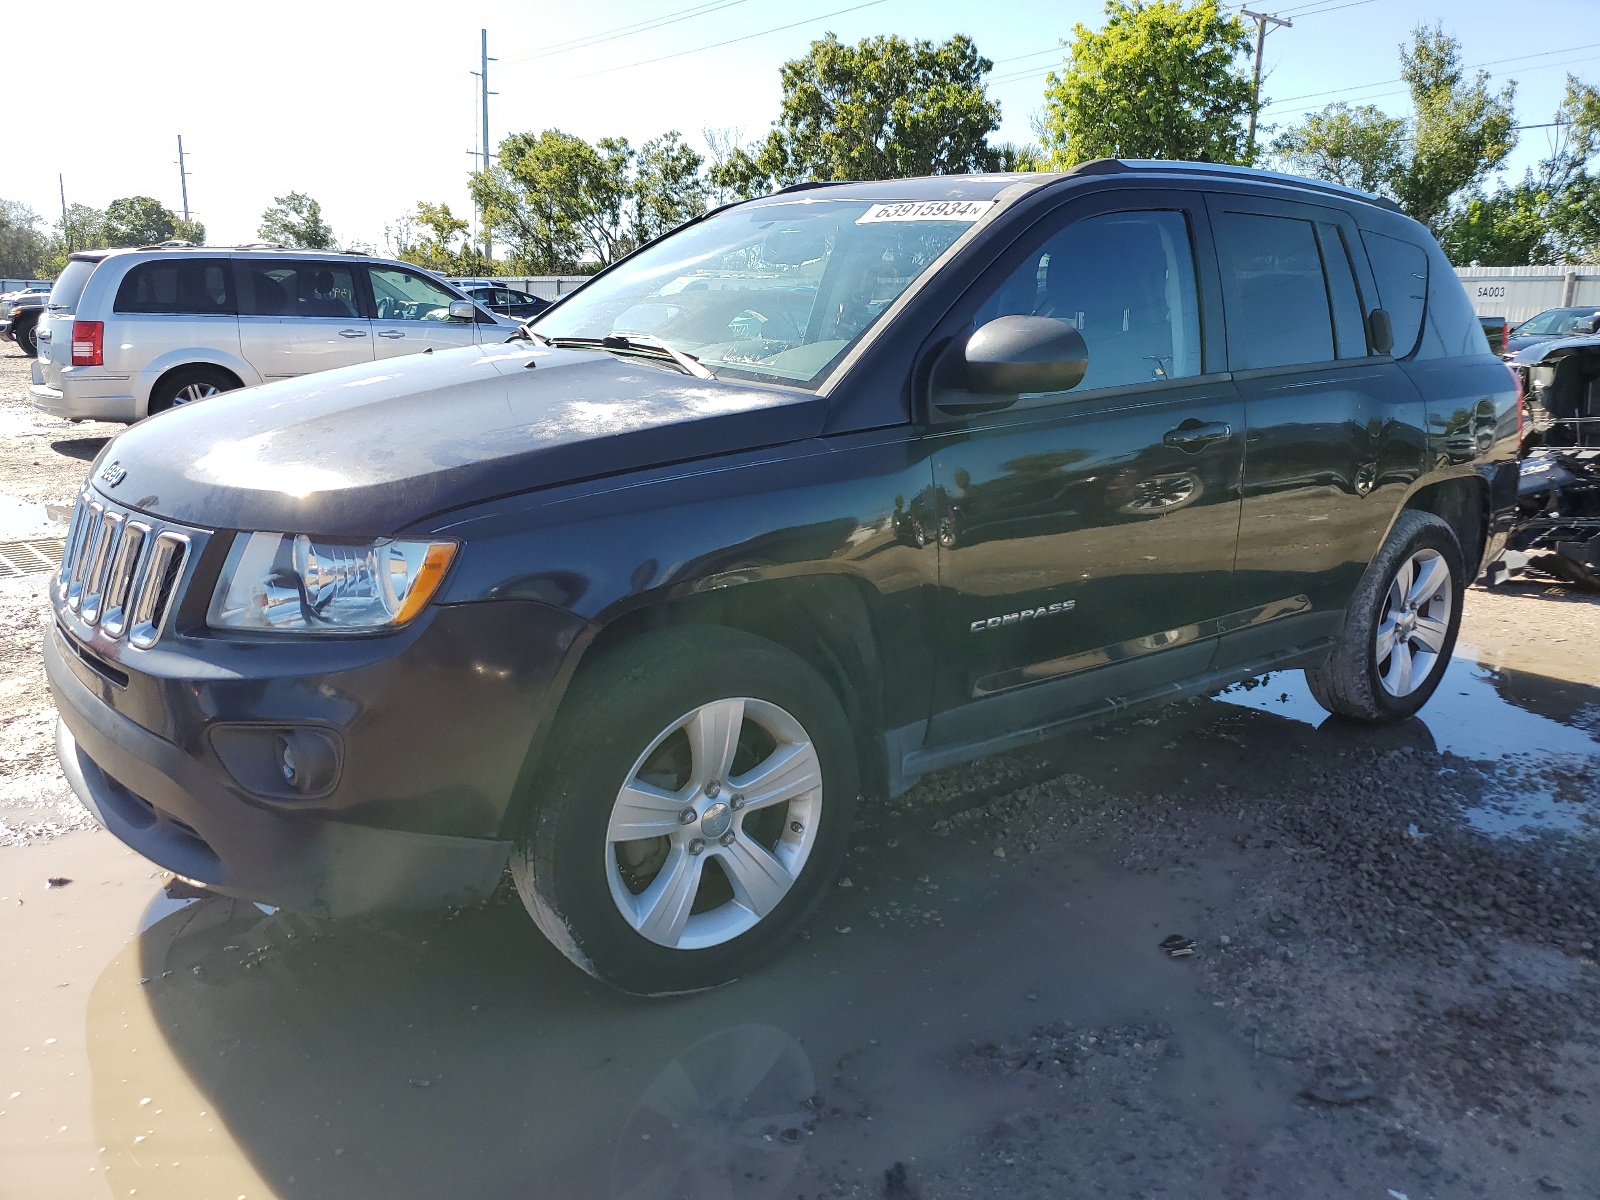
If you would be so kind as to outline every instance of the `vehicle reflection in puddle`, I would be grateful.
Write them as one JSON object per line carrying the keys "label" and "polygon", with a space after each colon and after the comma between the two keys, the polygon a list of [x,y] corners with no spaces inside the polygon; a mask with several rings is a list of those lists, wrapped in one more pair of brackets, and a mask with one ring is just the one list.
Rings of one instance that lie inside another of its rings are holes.
{"label": "vehicle reflection in puddle", "polygon": [[[1425,748],[1476,760],[1488,767],[1496,789],[1486,803],[1464,810],[1471,826],[1491,835],[1527,836],[1543,832],[1600,834],[1600,808],[1589,777],[1600,739],[1600,689],[1515,670],[1485,666],[1463,645],[1450,663],[1442,683],[1419,716],[1406,724],[1424,735]],[[1214,697],[1229,704],[1282,716],[1319,728],[1339,725],[1311,697],[1301,671],[1270,673],[1247,685],[1235,685]]]}
{"label": "vehicle reflection in puddle", "polygon": [[[182,885],[151,900],[135,940],[102,974],[91,995],[88,1019],[96,1133],[112,1195],[151,1194],[174,1200],[211,1195],[499,1195],[537,1181],[539,1194],[659,1200],[716,1196],[753,1200],[781,1195],[798,1168],[817,1119],[815,1075],[797,1038],[768,1023],[739,1022],[705,1031],[706,1015],[668,1003],[640,1003],[602,991],[512,927],[520,912],[477,911],[452,922],[388,922],[328,936],[316,920],[224,898],[187,899]],[[483,937],[518,943],[510,980]],[[410,970],[431,957],[440,969],[413,978]],[[464,1146],[489,1164],[463,1165]]]}
{"label": "vehicle reflection in puddle", "polygon": [[18,500],[10,497],[0,496],[0,539],[15,539],[29,536],[63,532],[70,517],[70,509],[60,506]]}

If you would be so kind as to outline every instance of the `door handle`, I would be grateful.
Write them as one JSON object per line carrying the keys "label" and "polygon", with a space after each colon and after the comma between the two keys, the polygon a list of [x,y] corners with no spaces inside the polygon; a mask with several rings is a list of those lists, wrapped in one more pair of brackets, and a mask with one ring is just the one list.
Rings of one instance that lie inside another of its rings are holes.
{"label": "door handle", "polygon": [[352,329],[340,330],[340,336],[346,338],[357,338],[367,336],[365,331]]}
{"label": "door handle", "polygon": [[388,339],[399,339],[405,336],[403,332],[395,330],[388,330],[384,331],[380,331],[377,336]]}
{"label": "door handle", "polygon": [[1165,434],[1163,440],[1165,444],[1190,452],[1198,451],[1210,443],[1228,440],[1231,436],[1231,427],[1225,423],[1205,423],[1191,419]]}

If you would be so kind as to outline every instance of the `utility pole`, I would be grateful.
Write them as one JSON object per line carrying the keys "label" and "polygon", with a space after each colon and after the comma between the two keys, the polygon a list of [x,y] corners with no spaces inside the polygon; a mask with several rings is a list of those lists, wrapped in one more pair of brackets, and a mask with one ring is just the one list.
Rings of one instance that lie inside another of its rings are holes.
{"label": "utility pole", "polygon": [[[480,143],[481,171],[489,171],[491,152],[490,145],[488,104],[490,96],[499,94],[489,90],[487,74],[489,63],[498,60],[487,55],[487,29],[480,29],[480,70],[472,73],[480,79],[481,138]],[[483,231],[486,257],[492,259],[492,240],[486,225]]]}
{"label": "utility pole", "polygon": [[1255,20],[1258,26],[1254,62],[1254,85],[1253,102],[1249,120],[1248,143],[1248,151],[1251,162],[1254,162],[1256,141],[1257,111],[1259,107],[1261,75],[1265,36],[1269,25],[1288,28],[1292,27],[1292,20],[1242,9],[1240,16]]}
{"label": "utility pole", "polygon": [[176,163],[180,168],[180,180],[182,191],[182,198],[183,218],[186,223],[190,220],[189,206],[187,196],[187,172],[185,166],[185,159],[181,133],[177,138],[179,158]]}
{"label": "utility pole", "polygon": [[64,191],[64,175],[58,173],[58,185],[60,192],[60,198],[62,218],[62,227],[63,239],[69,254],[72,250],[70,226],[69,228],[67,217],[67,206]]}

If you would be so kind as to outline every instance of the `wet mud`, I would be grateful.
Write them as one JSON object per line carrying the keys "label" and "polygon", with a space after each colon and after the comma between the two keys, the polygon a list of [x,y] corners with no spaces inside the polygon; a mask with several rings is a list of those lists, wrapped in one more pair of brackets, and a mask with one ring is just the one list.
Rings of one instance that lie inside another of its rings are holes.
{"label": "wet mud", "polygon": [[[1470,594],[1462,653],[1421,720],[1373,732],[1314,711],[1294,673],[927,779],[895,803],[869,803],[842,876],[799,939],[758,975],[712,992],[665,1001],[630,1000],[592,982],[542,940],[509,889],[485,906],[421,917],[336,924],[214,896],[169,878],[101,832],[31,824],[0,850],[0,1198],[616,1197],[631,1200],[822,1197],[1499,1197],[1600,1195],[1600,791],[1600,606],[1558,588]],[[51,773],[21,623],[5,637],[2,783],[49,813]]]}

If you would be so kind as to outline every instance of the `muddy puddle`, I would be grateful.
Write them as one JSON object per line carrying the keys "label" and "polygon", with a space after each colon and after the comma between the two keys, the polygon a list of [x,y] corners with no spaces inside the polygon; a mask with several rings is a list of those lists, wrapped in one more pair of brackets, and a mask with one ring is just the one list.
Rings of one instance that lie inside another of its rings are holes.
{"label": "muddy puddle", "polygon": [[[1476,828],[1491,835],[1524,837],[1546,832],[1600,836],[1600,779],[1591,774],[1594,758],[1600,751],[1600,688],[1484,663],[1473,647],[1463,645],[1449,665],[1443,681],[1420,715],[1403,726],[1419,749],[1442,751],[1490,764],[1497,785],[1486,803],[1466,809],[1467,820]],[[1340,724],[1313,700],[1299,671],[1272,673],[1219,694],[1217,701],[1278,716],[1315,728],[1336,729]]]}

